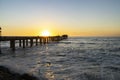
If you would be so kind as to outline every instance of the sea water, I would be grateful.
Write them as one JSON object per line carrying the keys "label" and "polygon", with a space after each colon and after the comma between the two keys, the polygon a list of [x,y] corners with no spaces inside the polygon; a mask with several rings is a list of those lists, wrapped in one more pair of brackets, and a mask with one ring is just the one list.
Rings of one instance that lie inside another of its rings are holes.
{"label": "sea water", "polygon": [[[21,73],[28,73],[32,75],[37,76],[39,79],[42,76],[46,77],[49,80],[120,80],[120,37],[71,37],[67,39],[59,42],[53,42],[48,44],[35,46],[30,48],[31,47],[26,47],[25,49],[17,47],[15,52],[11,51],[11,50],[9,47],[9,42],[1,42],[2,50],[2,54],[0,54],[0,65],[6,66],[11,68],[14,71]],[[16,41],[16,46],[18,46],[18,44]]]}

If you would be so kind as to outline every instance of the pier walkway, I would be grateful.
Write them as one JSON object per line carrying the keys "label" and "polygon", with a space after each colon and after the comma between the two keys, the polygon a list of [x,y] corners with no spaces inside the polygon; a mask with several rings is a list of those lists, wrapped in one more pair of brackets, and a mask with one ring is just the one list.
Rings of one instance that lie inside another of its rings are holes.
{"label": "pier walkway", "polygon": [[[32,47],[35,42],[36,47],[38,44],[48,44],[49,42],[60,41],[64,39],[67,39],[69,37],[67,35],[63,35],[61,36],[47,36],[49,37],[45,36],[47,37],[39,36],[1,36],[0,38],[0,42],[3,41],[10,41],[10,47],[14,52],[15,50],[16,45],[15,47],[16,41],[20,42],[19,43],[19,47],[21,47],[26,48],[24,47],[28,46]],[[1,45],[0,47],[0,53],[1,51]]]}

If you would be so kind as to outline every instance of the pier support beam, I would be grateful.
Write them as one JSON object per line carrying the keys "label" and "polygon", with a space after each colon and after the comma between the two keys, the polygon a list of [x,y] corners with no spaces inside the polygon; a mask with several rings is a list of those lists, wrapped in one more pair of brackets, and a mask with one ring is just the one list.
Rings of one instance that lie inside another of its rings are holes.
{"label": "pier support beam", "polygon": [[38,44],[38,38],[36,38],[36,47]]}
{"label": "pier support beam", "polygon": [[28,39],[26,39],[26,46],[28,46]]}
{"label": "pier support beam", "polygon": [[42,38],[39,38],[39,42],[41,46],[42,44]]}
{"label": "pier support beam", "polygon": [[10,40],[10,49],[11,47],[14,52],[15,50],[15,40]]}
{"label": "pier support beam", "polygon": [[47,38],[46,36],[46,42],[48,45],[49,40],[48,36]]}
{"label": "pier support beam", "polygon": [[33,39],[30,39],[30,47],[34,46],[33,45]]}
{"label": "pier support beam", "polygon": [[19,40],[19,47],[21,47],[21,40]]}
{"label": "pier support beam", "polygon": [[43,38],[43,43],[46,44],[46,37]]}
{"label": "pier support beam", "polygon": [[23,40],[23,48],[25,48],[25,40]]}

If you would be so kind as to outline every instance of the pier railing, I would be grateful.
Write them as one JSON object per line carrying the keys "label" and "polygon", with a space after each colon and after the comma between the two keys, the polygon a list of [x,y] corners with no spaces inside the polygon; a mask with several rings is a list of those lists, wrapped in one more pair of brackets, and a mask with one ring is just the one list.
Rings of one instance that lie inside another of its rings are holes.
{"label": "pier railing", "polygon": [[[15,47],[16,41],[20,42],[19,43],[19,47],[21,47],[26,48],[24,47],[28,46],[28,43],[30,47],[32,47],[35,41],[36,46],[37,45],[39,44],[37,43],[42,44],[46,44],[50,42],[59,41],[64,40],[62,39],[66,39],[69,37],[67,35],[63,35],[61,36],[45,36],[47,37],[43,36],[45,37],[41,36],[1,36],[0,38],[0,42],[3,41],[10,41],[10,47],[14,52],[15,50],[16,45]],[[1,51],[1,47],[0,49]]]}

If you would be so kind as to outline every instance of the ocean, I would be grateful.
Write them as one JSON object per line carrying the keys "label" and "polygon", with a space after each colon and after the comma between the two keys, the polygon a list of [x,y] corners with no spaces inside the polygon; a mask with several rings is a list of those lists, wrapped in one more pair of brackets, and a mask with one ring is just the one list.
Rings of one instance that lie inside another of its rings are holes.
{"label": "ocean", "polygon": [[[52,42],[48,44],[35,46],[30,48],[31,47],[26,47],[25,49],[17,47],[15,52],[11,51],[11,50],[9,47],[9,42],[1,42],[2,49],[2,53],[4,54],[0,54],[0,65],[10,67],[11,70],[16,72],[23,73],[28,73],[35,76],[39,78],[42,76],[46,77],[49,80],[120,80],[120,37],[69,37],[68,39],[60,41],[61,42]],[[15,46],[18,46],[18,43],[16,42],[17,45]]]}

